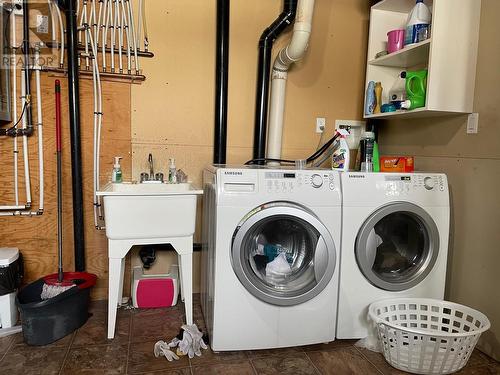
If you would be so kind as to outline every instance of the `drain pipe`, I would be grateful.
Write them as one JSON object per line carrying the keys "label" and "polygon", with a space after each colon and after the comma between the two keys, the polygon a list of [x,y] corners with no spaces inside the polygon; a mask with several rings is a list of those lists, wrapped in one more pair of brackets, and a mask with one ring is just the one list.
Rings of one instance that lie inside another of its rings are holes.
{"label": "drain pipe", "polygon": [[282,13],[278,17],[262,34],[259,41],[259,50],[256,97],[255,116],[253,159],[263,159],[265,156],[268,110],[269,92],[269,86],[273,43],[284,30],[294,21],[296,14],[297,0],[285,0]]}
{"label": "drain pipe", "polygon": [[229,35],[230,13],[230,0],[217,0],[217,16],[216,49],[216,78],[215,101],[215,121],[214,144],[214,155],[213,160],[214,164],[226,164],[227,135],[227,118],[228,96],[228,77],[229,55]]}
{"label": "drain pipe", "polygon": [[272,76],[271,99],[269,121],[269,140],[267,150],[267,158],[281,159],[283,123],[285,106],[286,90],[288,71],[291,65],[301,59],[305,53],[309,42],[312,26],[312,22],[315,0],[299,0],[297,8],[297,18],[294,25],[293,34],[291,41],[286,47],[281,50],[275,60],[272,72]]}
{"label": "drain pipe", "polygon": [[66,19],[67,31],[68,74],[69,115],[70,123],[71,147],[72,186],[73,206],[74,243],[75,261],[75,268],[76,272],[81,272],[85,270],[84,222],[83,199],[83,189],[82,160],[80,126],[79,76],[78,59],[78,37],[76,7],[76,0],[59,0],[59,5],[63,5]]}

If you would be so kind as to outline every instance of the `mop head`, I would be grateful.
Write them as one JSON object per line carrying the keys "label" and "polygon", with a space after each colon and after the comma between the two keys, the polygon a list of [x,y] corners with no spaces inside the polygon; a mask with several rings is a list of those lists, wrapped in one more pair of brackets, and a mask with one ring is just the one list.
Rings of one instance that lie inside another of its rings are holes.
{"label": "mop head", "polygon": [[42,300],[47,300],[51,298],[55,297],[70,289],[77,286],[74,284],[65,283],[57,284],[49,284],[45,283],[42,290],[41,297]]}

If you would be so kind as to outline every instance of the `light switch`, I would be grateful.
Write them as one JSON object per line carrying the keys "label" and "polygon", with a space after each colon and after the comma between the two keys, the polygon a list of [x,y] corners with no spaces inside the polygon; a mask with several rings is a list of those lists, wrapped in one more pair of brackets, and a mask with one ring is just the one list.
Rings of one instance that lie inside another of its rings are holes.
{"label": "light switch", "polygon": [[478,132],[478,127],[479,113],[471,113],[473,114],[469,114],[468,118],[467,129],[467,134],[477,134]]}

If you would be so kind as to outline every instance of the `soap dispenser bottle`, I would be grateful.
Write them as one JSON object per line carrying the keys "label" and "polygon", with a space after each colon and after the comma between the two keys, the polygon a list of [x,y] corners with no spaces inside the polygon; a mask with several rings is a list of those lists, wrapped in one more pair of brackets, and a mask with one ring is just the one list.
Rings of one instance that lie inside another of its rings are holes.
{"label": "soap dispenser bottle", "polygon": [[113,166],[112,175],[112,183],[122,183],[122,171],[120,163],[120,160],[123,158],[121,157],[114,157],[115,161]]}
{"label": "soap dispenser bottle", "polygon": [[175,164],[175,160],[174,158],[170,158],[169,161],[169,183],[177,183],[177,178],[176,176],[177,172]]}

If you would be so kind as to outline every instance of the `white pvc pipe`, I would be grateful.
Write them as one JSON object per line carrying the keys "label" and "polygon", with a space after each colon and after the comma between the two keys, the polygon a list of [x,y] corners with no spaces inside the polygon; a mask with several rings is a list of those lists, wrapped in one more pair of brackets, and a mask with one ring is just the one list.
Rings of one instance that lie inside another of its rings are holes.
{"label": "white pvc pipe", "polygon": [[[28,137],[25,135],[23,135],[23,159],[25,178],[25,185],[27,206],[30,207],[32,200],[31,196],[30,173],[29,163],[28,142]],[[27,124],[26,108],[29,104],[26,99],[25,76],[24,72],[22,72],[21,77],[21,83],[22,107],[24,111],[22,115],[23,129],[27,129],[28,123]],[[28,69],[27,68],[29,61],[24,61],[24,69]]]}
{"label": "white pvc pipe", "polygon": [[86,70],[90,69],[89,48],[89,41],[88,34],[86,31],[86,27],[91,25],[90,24],[87,17],[87,5],[85,0],[84,1],[84,7],[82,11],[83,21],[83,28],[85,44],[85,66]]}
{"label": "white pvc pipe", "polygon": [[138,48],[140,48],[142,42],[141,41],[142,34],[143,16],[143,0],[139,0],[138,11],[137,25],[136,30],[137,30],[137,34],[136,36],[137,40],[136,45],[137,43]]}
{"label": "white pvc pipe", "polygon": [[108,43],[108,32],[110,13],[111,7],[109,3],[109,0],[104,0],[104,7],[105,7],[103,20],[105,20],[103,23],[103,27],[102,31],[103,35],[102,48],[102,57],[103,71],[106,72],[107,66],[107,55],[106,50]]}
{"label": "white pvc pipe", "polygon": [[48,6],[51,22],[51,41],[54,42],[56,41],[56,18],[54,8],[53,10],[53,5],[52,0],[47,0]]}
{"label": "white pvc pipe", "polygon": [[116,0],[111,0],[112,2],[110,5],[110,10],[111,30],[111,52],[111,72],[114,73],[115,71],[115,57],[114,50],[116,46]]}
{"label": "white pvc pipe", "polygon": [[131,30],[131,35],[134,54],[134,58],[135,68],[136,74],[139,74],[140,66],[139,68],[139,63],[137,45],[137,38],[135,28],[135,22],[133,10],[130,0],[125,0],[127,4],[129,17],[129,23]]}
{"label": "white pvc pipe", "polygon": [[[123,31],[126,37],[127,45],[127,73],[131,75],[131,39],[129,26],[128,15],[128,11],[126,6],[125,3],[126,0],[119,0],[119,1],[121,5],[121,15],[122,19]],[[123,44],[124,46],[124,42],[123,40]]]}
{"label": "white pvc pipe", "polygon": [[94,197],[94,223],[96,228],[100,228],[99,219],[102,218],[102,206],[99,198],[96,194],[100,187],[100,141],[102,122],[102,89],[98,63],[97,56],[98,51],[91,34],[89,27],[86,32],[89,34],[90,45],[92,50],[93,74],[94,102],[94,179],[93,183]]}
{"label": "white pvc pipe", "polygon": [[61,12],[57,3],[52,6],[56,9],[56,13],[58,20],[59,24],[60,42],[60,68],[64,68],[65,45],[65,35],[64,26],[62,18]]}
{"label": "white pvc pipe", "polygon": [[[275,71],[273,68],[272,78],[271,97],[271,103],[269,115],[269,127],[267,149],[267,158],[279,159],[281,158],[283,125],[284,121],[285,103],[288,72]],[[271,162],[270,165],[276,165],[280,163]]]}
{"label": "white pvc pipe", "polygon": [[94,40],[96,47],[97,49],[99,45],[100,36],[100,32],[102,24],[101,21],[102,17],[103,5],[103,0],[98,0],[99,2],[99,6],[98,15],[96,21],[94,32]]}
{"label": "white pvc pipe", "polygon": [[141,1],[140,6],[141,6],[142,14],[143,31],[144,35],[144,50],[148,52],[149,44],[148,31],[147,26],[147,22],[145,6],[145,1]]}
{"label": "white pvc pipe", "polygon": [[298,3],[292,38],[289,44],[278,53],[274,63],[272,75],[271,94],[268,141],[267,148],[267,158],[281,159],[281,153],[284,113],[286,93],[287,73],[291,65],[301,59],[307,50],[312,27],[312,22],[315,0],[299,0]]}
{"label": "white pvc pipe", "polygon": [[117,21],[115,24],[117,30],[118,38],[118,53],[119,73],[123,73],[122,49],[123,47],[123,34],[122,19],[120,11],[120,6],[121,0],[116,0],[115,2],[116,6],[115,11],[115,17]]}
{"label": "white pvc pipe", "polygon": [[43,138],[43,127],[42,104],[41,79],[40,74],[41,71],[39,50],[37,49],[35,53],[35,76],[36,88],[37,110],[37,119],[38,141],[39,172],[39,207],[38,211],[42,213],[44,209],[44,161]]}
{"label": "white pvc pipe", "polygon": [[[19,153],[18,146],[18,141],[17,137],[14,137],[13,154],[14,152],[14,186],[15,202],[16,206],[19,205],[19,194],[18,171],[18,157]],[[13,111],[13,120],[15,124],[18,119],[17,100],[18,102],[17,87],[17,65],[15,62],[12,66],[12,93]],[[11,23],[12,27],[12,46],[15,48],[12,48],[12,53],[13,61],[16,62],[17,58],[16,54],[17,48],[16,21],[16,16],[14,11],[11,13],[12,19]]]}

